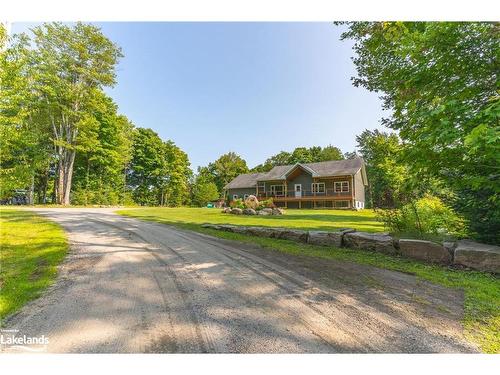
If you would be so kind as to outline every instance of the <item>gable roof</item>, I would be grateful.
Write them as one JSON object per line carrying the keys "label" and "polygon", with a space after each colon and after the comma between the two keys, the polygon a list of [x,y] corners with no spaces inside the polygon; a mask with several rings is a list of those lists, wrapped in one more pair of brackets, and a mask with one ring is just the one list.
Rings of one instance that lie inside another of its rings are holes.
{"label": "gable roof", "polygon": [[245,188],[250,188],[255,187],[258,181],[285,180],[288,173],[292,171],[297,167],[301,167],[310,173],[314,177],[325,177],[338,176],[353,175],[361,169],[364,169],[364,160],[360,157],[356,157],[351,159],[330,161],[311,163],[298,163],[293,165],[275,166],[268,172],[247,174],[239,175],[224,187],[224,189]]}
{"label": "gable roof", "polygon": [[256,187],[257,181],[260,177],[267,174],[267,173],[263,172],[262,173],[258,173],[242,174],[233,179],[233,180],[224,186],[224,189],[247,188],[249,188]]}

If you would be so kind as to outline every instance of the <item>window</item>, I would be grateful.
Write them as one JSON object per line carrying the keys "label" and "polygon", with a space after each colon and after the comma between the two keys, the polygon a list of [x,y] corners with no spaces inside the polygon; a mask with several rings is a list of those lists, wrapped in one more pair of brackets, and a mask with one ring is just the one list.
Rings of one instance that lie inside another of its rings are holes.
{"label": "window", "polygon": [[325,193],[325,183],[312,183],[312,192],[315,193]]}
{"label": "window", "polygon": [[249,195],[248,194],[244,194],[244,200],[246,200],[247,199]]}
{"label": "window", "polygon": [[270,187],[270,191],[272,195],[279,196],[283,196],[283,185],[271,185]]}
{"label": "window", "polygon": [[339,182],[334,182],[334,191],[337,192],[349,192],[349,182],[347,181],[337,181]]}
{"label": "window", "polygon": [[234,200],[238,199],[238,195],[236,194],[233,195],[233,200]]}

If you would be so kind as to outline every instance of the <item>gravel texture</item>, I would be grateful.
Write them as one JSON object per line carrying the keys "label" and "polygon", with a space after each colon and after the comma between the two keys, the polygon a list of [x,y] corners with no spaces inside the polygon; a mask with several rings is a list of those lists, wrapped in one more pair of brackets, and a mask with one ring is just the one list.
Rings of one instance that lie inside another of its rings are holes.
{"label": "gravel texture", "polygon": [[4,322],[4,328],[19,330],[18,335],[45,336],[50,339],[46,351],[70,353],[126,353],[161,352],[273,353],[454,352],[474,352],[478,349],[464,340],[460,321],[462,316],[463,296],[461,292],[424,282],[410,275],[352,263],[283,254],[259,247],[220,239],[159,224],[115,215],[112,209],[53,209],[36,210],[62,225],[69,235],[72,250],[61,267],[57,281],[43,296],[27,305],[21,312]]}

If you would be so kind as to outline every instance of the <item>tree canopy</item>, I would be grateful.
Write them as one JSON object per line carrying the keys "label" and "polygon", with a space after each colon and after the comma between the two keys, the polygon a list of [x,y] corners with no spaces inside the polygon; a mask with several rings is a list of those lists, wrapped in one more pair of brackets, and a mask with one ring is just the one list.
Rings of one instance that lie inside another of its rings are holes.
{"label": "tree canopy", "polygon": [[470,227],[481,239],[499,242],[500,224],[500,166],[500,146],[500,97],[498,93],[498,81],[500,46],[498,39],[500,28],[499,23],[455,22],[354,22],[348,24],[348,29],[341,38],[354,40],[354,50],[356,54],[353,60],[358,74],[353,80],[353,84],[380,93],[384,106],[391,114],[382,121],[384,125],[397,131],[404,145],[402,154],[409,169],[409,176],[417,180],[428,176],[439,179],[455,192],[454,206],[469,219]]}
{"label": "tree canopy", "polygon": [[344,159],[344,156],[339,148],[330,145],[325,147],[315,146],[309,148],[303,147],[297,147],[291,152],[282,151],[279,153],[269,158],[262,164],[258,165],[251,170],[255,172],[266,172],[270,170],[275,166],[280,165],[287,165],[299,163],[308,163],[335,160],[340,160]]}

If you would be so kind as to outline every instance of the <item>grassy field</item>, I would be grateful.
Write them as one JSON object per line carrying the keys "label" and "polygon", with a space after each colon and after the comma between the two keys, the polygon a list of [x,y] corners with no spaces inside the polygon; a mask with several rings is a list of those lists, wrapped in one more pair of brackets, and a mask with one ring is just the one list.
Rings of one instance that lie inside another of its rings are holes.
{"label": "grassy field", "polygon": [[376,221],[373,211],[369,210],[356,211],[344,210],[287,210],[286,215],[274,216],[250,216],[223,214],[220,209],[196,208],[142,208],[140,209],[127,209],[120,212],[137,216],[145,219],[149,216],[152,220],[164,222],[168,224],[200,224],[204,223],[225,224],[260,226],[268,226],[285,227],[301,229],[331,230],[335,230],[339,228],[354,228],[360,231],[375,232],[379,232],[384,230],[382,223]]}
{"label": "grassy field", "polygon": [[67,252],[68,246],[65,234],[59,226],[31,212],[19,210],[2,208],[0,212],[0,319],[16,311],[27,302],[35,298],[54,281],[57,271],[57,266],[63,259]]}
{"label": "grassy field", "polygon": [[372,212],[368,211],[355,212],[351,211],[314,210],[289,210],[285,216],[268,217],[240,216],[221,214],[220,210],[212,209],[180,208],[146,208],[122,210],[118,212],[124,215],[177,226],[222,238],[257,244],[272,250],[292,254],[299,254],[314,257],[349,261],[412,274],[422,279],[451,288],[457,288],[463,290],[465,294],[463,325],[468,339],[478,344],[485,353],[500,353],[500,279],[490,274],[478,272],[458,270],[435,265],[429,265],[408,259],[372,252],[339,248],[314,246],[282,240],[247,236],[240,234],[218,231],[201,227],[202,223],[272,226],[280,226],[307,229],[318,229],[325,230],[346,227],[350,227],[365,231],[382,231],[383,227],[375,220]]}

